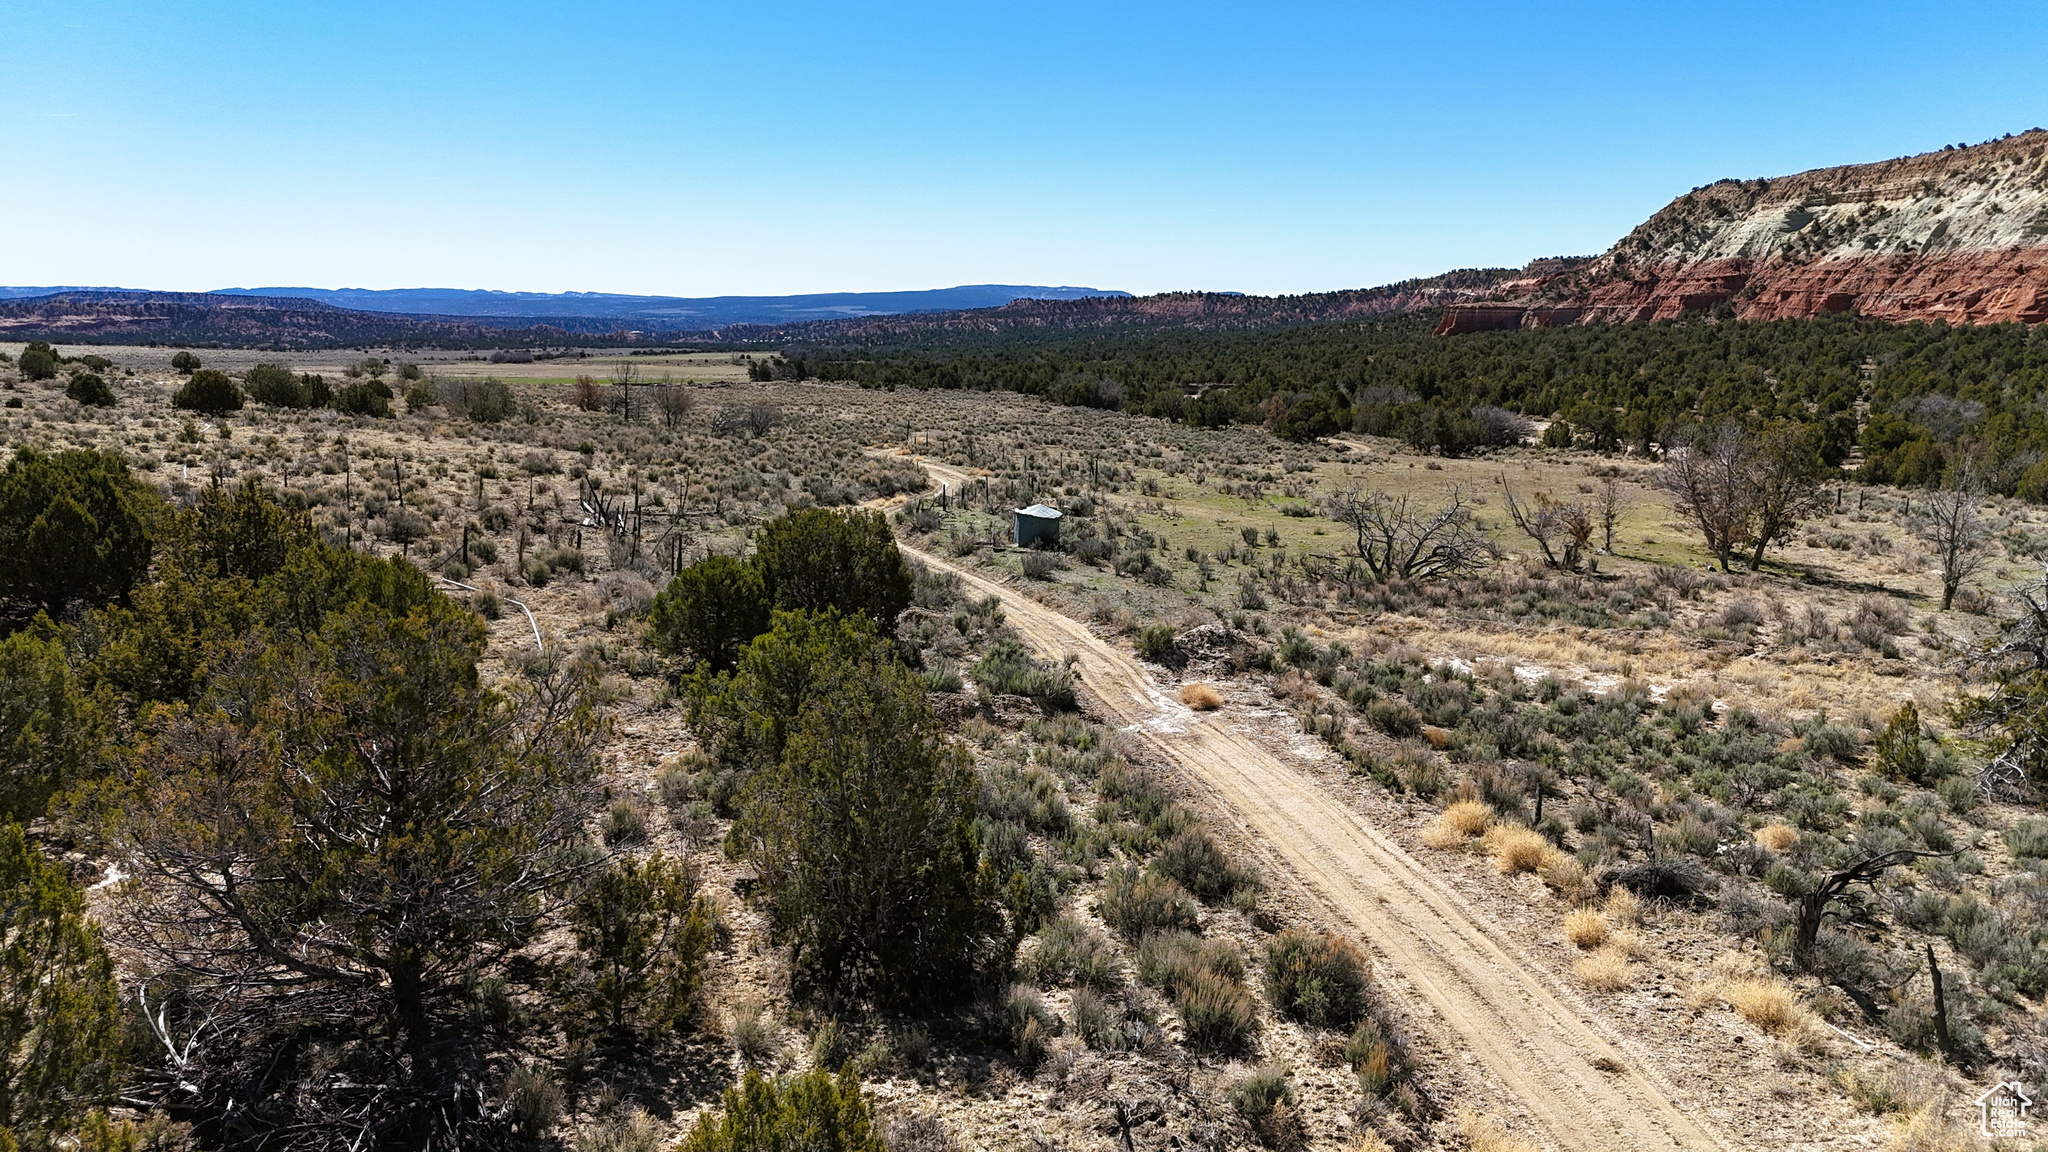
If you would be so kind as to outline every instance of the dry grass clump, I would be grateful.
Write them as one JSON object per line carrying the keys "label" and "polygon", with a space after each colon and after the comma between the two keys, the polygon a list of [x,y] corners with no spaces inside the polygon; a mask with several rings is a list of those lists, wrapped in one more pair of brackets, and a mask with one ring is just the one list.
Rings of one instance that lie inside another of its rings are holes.
{"label": "dry grass clump", "polygon": [[1635,979],[1636,965],[1630,961],[1628,951],[1610,944],[1577,961],[1573,969],[1574,975],[1594,990],[1609,992],[1627,988]]}
{"label": "dry grass clump", "polygon": [[1221,695],[1214,687],[1207,684],[1189,684],[1182,687],[1179,697],[1184,705],[1197,712],[1211,711],[1220,707],[1224,701]]}
{"label": "dry grass clump", "polygon": [[1487,830],[1482,839],[1482,847],[1492,858],[1498,870],[1505,875],[1537,871],[1554,850],[1542,835],[1529,828],[1509,825],[1496,825]]}
{"label": "dry grass clump", "polygon": [[1597,892],[1596,886],[1577,857],[1561,851],[1552,851],[1538,868],[1538,875],[1560,898],[1573,905],[1584,904]]}
{"label": "dry grass clump", "polygon": [[1783,823],[1774,822],[1757,830],[1754,837],[1758,844],[1775,853],[1782,853],[1790,850],[1798,844],[1800,838],[1797,830]]}
{"label": "dry grass clump", "polygon": [[1969,1152],[1983,1146],[1970,1124],[1959,1121],[1950,1114],[1949,1101],[1946,1092],[1920,1107],[1899,1116],[1884,1147],[1884,1152]]}
{"label": "dry grass clump", "polygon": [[1457,1116],[1457,1123],[1471,1152],[1541,1152],[1540,1145],[1510,1134],[1500,1120],[1490,1115],[1477,1113],[1469,1109],[1461,1109]]}
{"label": "dry grass clump", "polygon": [[1720,993],[1722,999],[1741,1016],[1772,1035],[1782,1035],[1802,1025],[1805,1012],[1794,989],[1782,980],[1764,975],[1733,980],[1723,986]]}
{"label": "dry grass clump", "polygon": [[1636,927],[1642,923],[1641,900],[1633,891],[1616,885],[1610,892],[1603,906],[1604,914],[1612,924],[1623,927]]}
{"label": "dry grass clump", "polygon": [[1429,847],[1442,849],[1462,846],[1467,839],[1483,832],[1492,824],[1496,813],[1490,806],[1475,800],[1460,800],[1450,805],[1423,833],[1423,841]]}
{"label": "dry grass clump", "polygon": [[1345,1147],[1345,1152],[1394,1152],[1393,1146],[1376,1132],[1367,1130],[1354,1138],[1352,1142]]}
{"label": "dry grass clump", "polygon": [[1580,949],[1593,949],[1605,944],[1611,931],[1606,917],[1601,911],[1589,908],[1580,908],[1568,913],[1563,922],[1564,933],[1568,941]]}

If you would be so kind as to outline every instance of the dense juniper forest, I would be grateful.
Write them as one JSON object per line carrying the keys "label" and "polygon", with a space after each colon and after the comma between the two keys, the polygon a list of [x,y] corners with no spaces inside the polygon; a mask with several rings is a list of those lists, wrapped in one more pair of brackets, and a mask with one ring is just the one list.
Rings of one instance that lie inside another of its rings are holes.
{"label": "dense juniper forest", "polygon": [[1938,484],[1955,455],[1967,450],[1984,470],[1980,481],[2001,494],[2048,501],[2048,414],[2038,401],[2048,390],[2048,328],[1887,323],[1846,314],[1757,324],[1707,316],[1643,325],[1605,324],[1435,337],[1436,310],[1362,321],[1223,334],[1140,332],[975,335],[947,333],[868,347],[798,346],[754,365],[756,379],[841,379],[875,387],[997,389],[1212,426],[1257,421],[1296,441],[1352,430],[1404,438],[1418,448],[1456,456],[1514,440],[1514,423],[1489,418],[1489,409],[1558,420],[1546,433],[1546,444],[1610,450],[1669,442],[1685,422],[1737,417],[1745,422],[1787,421],[1803,427],[1827,464],[1841,464],[1860,448],[1859,480],[1908,486]]}

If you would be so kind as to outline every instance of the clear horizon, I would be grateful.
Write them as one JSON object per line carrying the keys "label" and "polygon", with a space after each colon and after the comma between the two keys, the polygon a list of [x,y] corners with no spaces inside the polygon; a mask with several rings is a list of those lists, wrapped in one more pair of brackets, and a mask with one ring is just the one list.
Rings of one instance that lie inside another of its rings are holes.
{"label": "clear horizon", "polygon": [[1675,195],[1722,177],[1772,176],[1977,142],[2048,122],[2048,10],[2003,4],[1683,7],[1474,5],[1446,15],[1406,6],[1043,5],[1027,10],[969,11],[951,6],[391,5],[298,13],[251,4],[4,3],[12,64],[0,85],[14,173],[0,191],[5,281],[201,291],[225,286],[422,287],[707,297],[919,290],[970,284],[1078,285],[1143,293],[1183,289],[1286,293],[1365,287],[1449,270],[1599,252]]}

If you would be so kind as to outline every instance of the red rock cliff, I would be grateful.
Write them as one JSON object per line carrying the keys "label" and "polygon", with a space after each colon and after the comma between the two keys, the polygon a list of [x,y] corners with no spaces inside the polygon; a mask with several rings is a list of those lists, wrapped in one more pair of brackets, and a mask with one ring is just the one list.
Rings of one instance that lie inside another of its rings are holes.
{"label": "red rock cliff", "polygon": [[1653,320],[1729,305],[1737,318],[1764,320],[1852,310],[1877,318],[1965,324],[2048,321],[2048,132],[2037,129],[1998,141],[1877,163],[1822,169],[1771,180],[1720,182],[1681,196],[1592,263],[1529,283],[1508,285],[1490,301],[1448,305],[1439,334],[1575,322]]}

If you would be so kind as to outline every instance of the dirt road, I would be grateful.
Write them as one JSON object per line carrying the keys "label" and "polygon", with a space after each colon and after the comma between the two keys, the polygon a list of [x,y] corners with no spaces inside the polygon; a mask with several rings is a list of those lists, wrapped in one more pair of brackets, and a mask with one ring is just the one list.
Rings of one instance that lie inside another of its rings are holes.
{"label": "dirt road", "polygon": [[[1490,936],[1484,918],[1444,881],[1310,779],[1237,731],[1223,713],[1194,714],[1154,684],[1151,674],[1133,656],[1101,640],[1080,623],[1012,589],[936,556],[905,547],[926,564],[958,573],[977,596],[1000,596],[1007,619],[1040,654],[1056,658],[1076,654],[1081,681],[1101,716],[1183,768],[1192,783],[1246,824],[1278,873],[1293,878],[1316,900],[1406,977],[1490,1073],[1514,1095],[1559,1149],[1727,1149],[1721,1137],[1678,1106],[1660,1077],[1627,1056],[1604,1024],[1583,1018],[1513,944]],[[952,469],[926,467],[948,484],[964,479]],[[1487,1111],[1486,1101],[1463,1102]]]}

